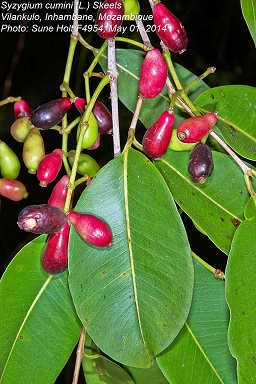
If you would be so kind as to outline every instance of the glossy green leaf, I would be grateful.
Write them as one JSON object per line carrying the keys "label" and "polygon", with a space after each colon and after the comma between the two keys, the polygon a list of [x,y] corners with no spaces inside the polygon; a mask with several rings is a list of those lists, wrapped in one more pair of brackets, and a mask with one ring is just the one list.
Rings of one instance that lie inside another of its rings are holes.
{"label": "glossy green leaf", "polygon": [[[117,66],[119,75],[118,78],[118,96],[121,101],[130,111],[134,112],[138,98],[138,85],[140,74],[140,70],[142,62],[145,56],[145,52],[132,49],[117,49],[116,54]],[[170,103],[167,92],[167,88],[165,87],[160,95],[152,99],[145,100],[139,117],[143,124],[148,128],[155,122],[162,112],[168,109],[170,105]],[[175,64],[175,69],[181,82],[184,87],[197,78],[197,77],[179,64]],[[202,81],[193,87],[190,95],[192,101],[204,91],[208,89],[208,86]],[[180,111],[181,110],[175,108],[176,124],[185,117]],[[105,71],[107,70],[107,59],[105,55],[100,59],[100,63]]]}
{"label": "glossy green leaf", "polygon": [[[85,346],[84,351],[86,355],[82,361],[82,365],[86,382],[86,384],[135,384],[131,377],[122,366],[119,365],[115,362],[100,354],[97,348],[94,348],[94,344],[91,339],[88,335],[86,335]],[[97,353],[97,357],[95,356]]]}
{"label": "glossy green leaf", "polygon": [[25,246],[16,256],[9,265],[0,282],[0,299],[1,303],[0,326],[0,343],[1,347],[0,362],[0,384],[14,384],[34,383],[38,384],[53,383],[66,363],[78,340],[81,327],[81,324],[76,314],[69,291],[67,281],[67,273],[54,276],[49,275],[43,272],[40,266],[40,257],[47,236],[42,235]]}
{"label": "glossy green leaf", "polygon": [[218,112],[217,131],[236,152],[247,159],[256,160],[256,88],[248,86],[236,85],[231,85],[229,86],[222,86],[210,89],[199,96],[195,101],[195,105],[205,112]]}
{"label": "glossy green leaf", "polygon": [[255,46],[256,44],[256,1],[254,0],[241,0],[240,2],[243,15],[251,35],[253,39]]}
{"label": "glossy green leaf", "polygon": [[161,175],[147,158],[137,151],[130,149],[113,160],[100,170],[93,181],[81,196],[76,207],[77,212],[89,212],[106,220],[112,229],[114,243],[108,250],[87,245],[71,227],[70,246],[69,282],[72,296],[79,316],[89,334],[99,348],[113,359],[129,366],[142,367],[150,366],[155,356],[170,344],[182,327],[187,317],[192,297],[193,285],[193,268],[188,241],[183,225],[171,195]]}
{"label": "glossy green leaf", "polygon": [[235,234],[228,260],[226,271],[226,297],[230,309],[229,344],[231,352],[237,360],[238,366],[238,376],[239,384],[252,383],[256,383],[256,339],[255,316],[256,290],[256,265],[255,261],[256,249],[255,237],[256,221],[256,216],[253,219],[244,221],[238,228]]}
{"label": "glossy green leaf", "polygon": [[219,383],[232,384],[236,384],[236,364],[235,360],[230,353],[227,342],[227,333],[228,329],[229,313],[225,298],[224,286],[224,282],[213,277],[213,275],[197,262],[195,262],[195,286],[191,309],[188,319],[182,330],[174,342],[157,359],[159,365],[169,382],[173,384],[178,384],[182,383],[191,384],[215,384]]}
{"label": "glossy green leaf", "polygon": [[211,240],[219,248],[228,255],[231,246],[231,242],[238,224],[244,219],[244,208],[249,198],[249,195],[245,185],[243,174],[240,169],[229,156],[218,152],[213,152],[214,171],[209,179],[202,185],[191,181],[187,170],[189,153],[185,152],[177,152],[169,150],[167,154],[160,160],[155,162],[156,166],[162,174],[166,181],[177,203],[191,218]]}
{"label": "glossy green leaf", "polygon": [[170,383],[168,381],[163,374],[158,365],[156,361],[155,360],[152,366],[152,367],[144,369],[140,368],[126,367],[126,369],[129,373],[133,379],[135,384],[148,384],[146,383],[155,384],[166,384]]}
{"label": "glossy green leaf", "polygon": [[244,214],[246,219],[252,219],[255,215],[256,217],[256,200],[255,196],[251,196],[247,203],[245,207]]}

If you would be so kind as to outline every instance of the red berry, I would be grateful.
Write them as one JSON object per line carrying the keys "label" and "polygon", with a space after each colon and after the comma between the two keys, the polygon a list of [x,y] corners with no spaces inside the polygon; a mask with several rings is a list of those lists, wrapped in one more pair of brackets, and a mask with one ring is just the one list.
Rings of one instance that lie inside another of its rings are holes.
{"label": "red berry", "polygon": [[70,224],[66,223],[63,228],[49,236],[45,248],[42,253],[41,262],[42,267],[47,273],[52,274],[57,274],[62,272],[67,269],[68,263],[68,252],[69,230],[69,225]]}
{"label": "red berry", "polygon": [[216,114],[212,113],[209,113],[204,115],[192,117],[185,120],[180,123],[177,128],[177,135],[180,141],[187,143],[195,143],[203,139],[203,137],[209,133],[215,125],[217,118]]}
{"label": "red berry", "polygon": [[142,64],[140,73],[139,90],[140,94],[145,98],[153,98],[157,96],[163,89],[166,82],[168,72],[168,68],[166,62],[158,49],[155,48],[149,51],[148,51]]}
{"label": "red berry", "polygon": [[5,197],[13,201],[19,201],[28,196],[28,191],[27,193],[26,188],[23,183],[17,180],[5,178],[1,178],[0,181],[0,195]]}
{"label": "red berry", "polygon": [[45,156],[40,162],[38,166],[37,173],[37,177],[40,182],[40,186],[45,187],[46,187],[48,183],[50,183],[56,179],[61,168],[62,164],[62,150],[60,149],[55,149],[53,152]]}
{"label": "red berry", "polygon": [[68,190],[68,185],[70,180],[68,176],[66,175],[64,175],[56,184],[53,189],[49,198],[48,203],[50,205],[56,206],[62,210],[64,209],[65,202]]}
{"label": "red berry", "polygon": [[83,98],[79,98],[77,97],[74,102],[76,108],[77,108],[81,115],[84,113],[86,104],[87,104],[85,99]]}
{"label": "red berry", "polygon": [[31,205],[24,208],[19,214],[17,223],[20,228],[25,231],[30,232],[37,234],[51,234],[60,230],[67,222],[67,218],[63,211],[57,207],[51,205],[45,204],[39,205]]}
{"label": "red berry", "polygon": [[69,97],[64,97],[59,99],[53,100],[40,106],[32,111],[30,118],[30,123],[34,126],[46,130],[51,128],[59,123],[70,108],[72,103]]}
{"label": "red berry", "polygon": [[104,221],[93,215],[89,214],[83,214],[75,212],[72,209],[67,215],[69,221],[74,227],[77,232],[82,238],[83,240],[92,245],[99,247],[107,247],[111,246],[113,241],[112,238],[112,233],[110,228],[108,224]]}
{"label": "red berry", "polygon": [[156,27],[156,32],[165,45],[174,53],[181,53],[185,51],[188,43],[188,39],[184,27],[177,17],[170,11],[168,9],[165,5],[161,3],[157,3],[153,8],[153,13],[154,23]]}
{"label": "red berry", "polygon": [[122,0],[105,0],[101,5],[98,11],[96,18],[96,22],[95,24],[97,28],[97,32],[99,36],[105,39],[114,38],[117,34],[122,23],[122,18],[124,14],[124,8]]}
{"label": "red berry", "polygon": [[142,142],[143,147],[147,155],[153,158],[158,158],[164,155],[167,151],[171,138],[172,133],[172,129],[174,122],[174,116],[172,112],[164,111],[160,116],[158,120],[148,129],[144,135]]}
{"label": "red berry", "polygon": [[98,101],[96,101],[92,110],[93,113],[97,121],[98,125],[98,132],[101,134],[111,134],[113,126],[112,125],[112,117],[108,109],[102,102]]}
{"label": "red berry", "polygon": [[32,111],[32,109],[28,103],[24,100],[21,100],[14,103],[14,110],[15,118],[18,119],[24,117],[29,117]]}
{"label": "red berry", "polygon": [[209,147],[205,144],[201,143],[198,143],[191,152],[189,157],[188,172],[192,181],[201,183],[202,185],[206,180],[206,178],[210,176],[212,174],[214,167],[211,151]]}

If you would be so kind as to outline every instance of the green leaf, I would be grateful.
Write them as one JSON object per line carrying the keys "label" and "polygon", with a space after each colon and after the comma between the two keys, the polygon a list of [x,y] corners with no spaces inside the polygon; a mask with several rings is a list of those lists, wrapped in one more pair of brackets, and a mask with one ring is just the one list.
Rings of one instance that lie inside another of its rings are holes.
{"label": "green leaf", "polygon": [[251,196],[247,203],[245,207],[244,214],[246,219],[252,219],[255,215],[256,217],[256,200],[255,196]]}
{"label": "green leaf", "polygon": [[129,373],[133,379],[135,384],[148,384],[146,383],[155,384],[168,384],[167,380],[160,369],[156,361],[155,360],[152,366],[152,367],[146,369],[129,367],[126,366],[126,369]]}
{"label": "green leaf", "polygon": [[0,287],[0,299],[1,303],[0,326],[1,331],[0,338],[1,351],[0,360],[0,384],[10,383],[21,384],[27,383],[48,384],[53,383],[66,363],[78,340],[81,327],[81,324],[76,314],[69,291],[67,281],[67,273],[54,276],[48,275],[41,270],[40,263],[40,255],[45,244],[46,236],[42,235],[25,246],[10,263],[1,280]]}
{"label": "green leaf", "polygon": [[202,185],[192,182],[187,172],[189,153],[185,152],[177,152],[168,150],[167,154],[160,160],[155,162],[156,166],[162,174],[174,197],[177,203],[187,214],[203,232],[205,232],[214,244],[228,255],[231,246],[231,242],[237,226],[244,218],[244,208],[249,198],[249,195],[244,182],[243,174],[239,167],[234,163],[230,157],[224,154],[213,151],[214,172],[209,179]]}
{"label": "green leaf", "polygon": [[[119,366],[116,362],[110,360],[106,357],[99,354],[99,351],[95,348],[93,348],[93,343],[91,339],[87,334],[86,336],[85,343],[85,347],[84,351],[86,355],[82,361],[82,365],[86,382],[86,384],[134,384],[134,382],[130,376],[123,367]],[[97,357],[92,357],[97,353]]]}
{"label": "green leaf", "polygon": [[[118,77],[118,96],[122,103],[132,112],[134,112],[138,98],[138,85],[140,74],[140,70],[142,62],[145,56],[145,52],[132,49],[116,49],[116,59],[119,76]],[[145,100],[139,118],[147,129],[155,122],[162,112],[168,109],[170,105],[170,103],[167,92],[167,88],[165,87],[160,95],[152,99]],[[197,77],[179,64],[175,64],[175,69],[181,82],[184,87],[197,78]],[[192,101],[200,94],[209,88],[202,80],[192,89],[191,98]],[[185,118],[177,107],[175,110],[176,125],[181,120]],[[107,69],[107,58],[105,54],[101,59],[100,63],[105,72]]]}
{"label": "green leaf", "polygon": [[247,159],[256,160],[256,88],[248,86],[236,85],[232,85],[228,86],[222,86],[210,89],[202,94],[196,99],[195,104],[198,107],[204,112],[218,112],[217,131],[236,152]]}
{"label": "green leaf", "polygon": [[241,7],[243,15],[251,35],[253,39],[255,46],[256,44],[256,1],[254,0],[241,0]]}
{"label": "green leaf", "polygon": [[256,216],[253,219],[244,221],[238,228],[235,234],[228,260],[226,271],[226,296],[230,311],[230,322],[228,338],[231,352],[237,360],[238,366],[238,379],[240,384],[249,383],[255,383],[256,377],[256,339],[255,316],[256,288],[256,282],[255,278],[256,272],[255,262],[256,246],[255,238]]}
{"label": "green leaf", "polygon": [[181,332],[175,340],[157,359],[159,365],[169,382],[173,384],[178,384],[182,383],[191,384],[215,384],[219,383],[232,384],[236,383],[236,365],[234,360],[229,351],[227,341],[227,335],[229,316],[228,309],[225,298],[224,286],[224,282],[215,278],[212,274],[197,262],[195,262],[195,286],[191,309],[188,319]]}
{"label": "green leaf", "polygon": [[183,326],[188,314],[192,297],[193,285],[193,266],[185,230],[171,195],[161,175],[147,158],[137,151],[129,149],[101,169],[94,180],[81,196],[76,207],[77,212],[89,212],[104,219],[112,228],[114,243],[108,250],[87,245],[71,227],[70,246],[69,282],[72,296],[79,316],[89,334],[99,348],[113,359],[129,366],[142,367],[150,366],[155,356],[170,344]]}

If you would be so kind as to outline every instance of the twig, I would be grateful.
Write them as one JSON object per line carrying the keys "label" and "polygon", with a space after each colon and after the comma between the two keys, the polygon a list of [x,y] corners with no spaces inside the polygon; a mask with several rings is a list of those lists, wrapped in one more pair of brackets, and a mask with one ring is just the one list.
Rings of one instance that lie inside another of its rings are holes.
{"label": "twig", "polygon": [[74,0],[74,18],[73,25],[72,36],[77,39],[79,34],[78,29],[78,22],[79,6],[79,0]]}
{"label": "twig", "polygon": [[141,36],[142,40],[144,44],[145,45],[151,47],[152,45],[149,38],[144,26],[143,21],[139,19],[136,16],[135,20],[138,30]]}
{"label": "twig", "polygon": [[84,353],[84,349],[85,333],[86,332],[84,327],[83,327],[81,332],[79,341],[76,353],[76,360],[75,367],[72,384],[77,384],[78,382],[80,368]]}
{"label": "twig", "polygon": [[120,155],[121,151],[120,139],[119,120],[118,105],[117,82],[118,74],[116,65],[115,46],[115,42],[114,38],[108,38],[108,74],[111,80],[110,85],[110,94],[112,111],[113,133],[113,141],[114,153],[114,157]]}

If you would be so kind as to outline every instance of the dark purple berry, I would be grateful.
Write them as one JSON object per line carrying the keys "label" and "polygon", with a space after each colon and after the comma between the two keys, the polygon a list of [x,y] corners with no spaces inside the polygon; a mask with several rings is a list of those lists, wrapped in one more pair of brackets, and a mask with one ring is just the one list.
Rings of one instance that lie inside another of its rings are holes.
{"label": "dark purple berry", "polygon": [[31,205],[24,208],[19,214],[17,223],[20,228],[25,231],[30,232],[37,234],[51,234],[60,230],[68,221],[66,216],[62,210],[55,206],[47,204],[43,204],[39,205]]}
{"label": "dark purple berry", "polygon": [[64,97],[59,99],[53,100],[40,106],[31,112],[30,119],[30,123],[34,126],[38,128],[46,130],[51,128],[59,123],[70,108],[72,104],[71,98]]}
{"label": "dark purple berry", "polygon": [[93,113],[97,121],[98,125],[98,132],[101,134],[111,134],[112,132],[112,117],[108,109],[102,102],[98,101],[96,101],[92,110]]}
{"label": "dark purple berry", "polygon": [[191,152],[189,157],[188,172],[192,181],[197,182],[201,184],[205,183],[207,177],[208,177],[212,174],[214,167],[211,151],[208,145],[202,143],[198,143]]}

